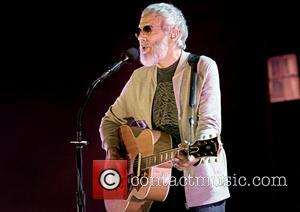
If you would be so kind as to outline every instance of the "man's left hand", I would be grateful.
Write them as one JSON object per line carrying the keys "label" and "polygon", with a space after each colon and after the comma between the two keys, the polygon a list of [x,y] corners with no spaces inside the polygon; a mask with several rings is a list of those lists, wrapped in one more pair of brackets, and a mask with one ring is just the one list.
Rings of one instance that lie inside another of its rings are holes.
{"label": "man's left hand", "polygon": [[[179,170],[181,171],[185,168],[192,166],[198,162],[199,160],[192,156],[188,157],[188,156],[184,151],[180,150],[178,150],[175,156],[172,161],[174,167]],[[179,145],[180,148],[183,145]]]}

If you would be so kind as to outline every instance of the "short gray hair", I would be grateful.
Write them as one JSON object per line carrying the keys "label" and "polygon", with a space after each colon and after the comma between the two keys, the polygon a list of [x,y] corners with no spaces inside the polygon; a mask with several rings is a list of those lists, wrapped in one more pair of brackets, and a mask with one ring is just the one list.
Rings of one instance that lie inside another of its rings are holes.
{"label": "short gray hair", "polygon": [[186,47],[186,43],[185,43],[188,36],[188,29],[185,18],[184,17],[181,11],[173,5],[172,4],[162,3],[156,3],[148,6],[144,9],[142,14],[144,15],[146,14],[155,13],[163,17],[164,19],[164,25],[174,26],[178,27],[179,31],[179,39],[177,40],[177,44],[181,49],[185,49]]}

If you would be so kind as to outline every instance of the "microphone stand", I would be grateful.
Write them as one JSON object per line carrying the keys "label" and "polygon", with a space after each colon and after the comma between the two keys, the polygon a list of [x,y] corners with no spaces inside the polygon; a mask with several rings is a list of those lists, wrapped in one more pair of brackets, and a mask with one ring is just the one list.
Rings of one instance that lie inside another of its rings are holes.
{"label": "microphone stand", "polygon": [[70,141],[70,143],[75,145],[76,166],[77,178],[77,185],[76,198],[77,212],[86,212],[86,197],[85,193],[83,189],[83,176],[82,155],[82,151],[84,146],[88,144],[88,142],[82,140],[82,119],[85,108],[90,97],[93,91],[97,85],[101,82],[102,82],[109,76],[113,73],[125,62],[130,58],[127,56],[122,60],[113,65],[109,70],[104,73],[91,84],[87,91],[83,101],[79,109],[77,116],[77,122],[76,141]]}
{"label": "microphone stand", "polygon": [[198,78],[197,68],[197,64],[199,59],[199,56],[198,55],[190,54],[188,58],[188,61],[191,67],[191,71],[190,94],[189,105],[191,109],[189,121],[189,125],[190,125],[189,129],[189,133],[188,150],[194,141],[194,130],[195,120],[195,116],[196,110],[195,112],[196,106],[196,89]]}

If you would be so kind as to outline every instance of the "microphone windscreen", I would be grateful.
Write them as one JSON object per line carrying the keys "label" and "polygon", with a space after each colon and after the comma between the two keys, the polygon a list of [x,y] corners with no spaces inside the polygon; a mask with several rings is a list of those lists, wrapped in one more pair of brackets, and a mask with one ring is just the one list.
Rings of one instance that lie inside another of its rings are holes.
{"label": "microphone windscreen", "polygon": [[128,58],[128,62],[132,62],[136,60],[139,56],[139,53],[137,49],[132,47],[133,48],[129,48],[126,52],[127,53],[125,53]]}

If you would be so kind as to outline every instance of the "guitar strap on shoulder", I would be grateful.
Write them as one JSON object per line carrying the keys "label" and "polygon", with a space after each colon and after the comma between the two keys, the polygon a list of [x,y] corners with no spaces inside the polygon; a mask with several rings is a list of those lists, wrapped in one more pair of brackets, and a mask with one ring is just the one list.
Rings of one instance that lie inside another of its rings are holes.
{"label": "guitar strap on shoulder", "polygon": [[190,92],[190,96],[189,103],[190,107],[195,107],[196,105],[196,86],[198,77],[197,76],[197,64],[199,60],[200,56],[194,54],[190,54],[188,57],[188,62],[191,67],[191,77]]}
{"label": "guitar strap on shoulder", "polygon": [[194,131],[195,117],[194,119],[196,112],[196,87],[198,78],[197,67],[198,62],[200,57],[199,55],[191,54],[188,57],[188,62],[191,67],[191,73],[190,88],[190,92],[189,105],[191,108],[191,112],[189,120],[190,127],[189,138],[189,145],[191,145],[193,143],[194,139]]}

